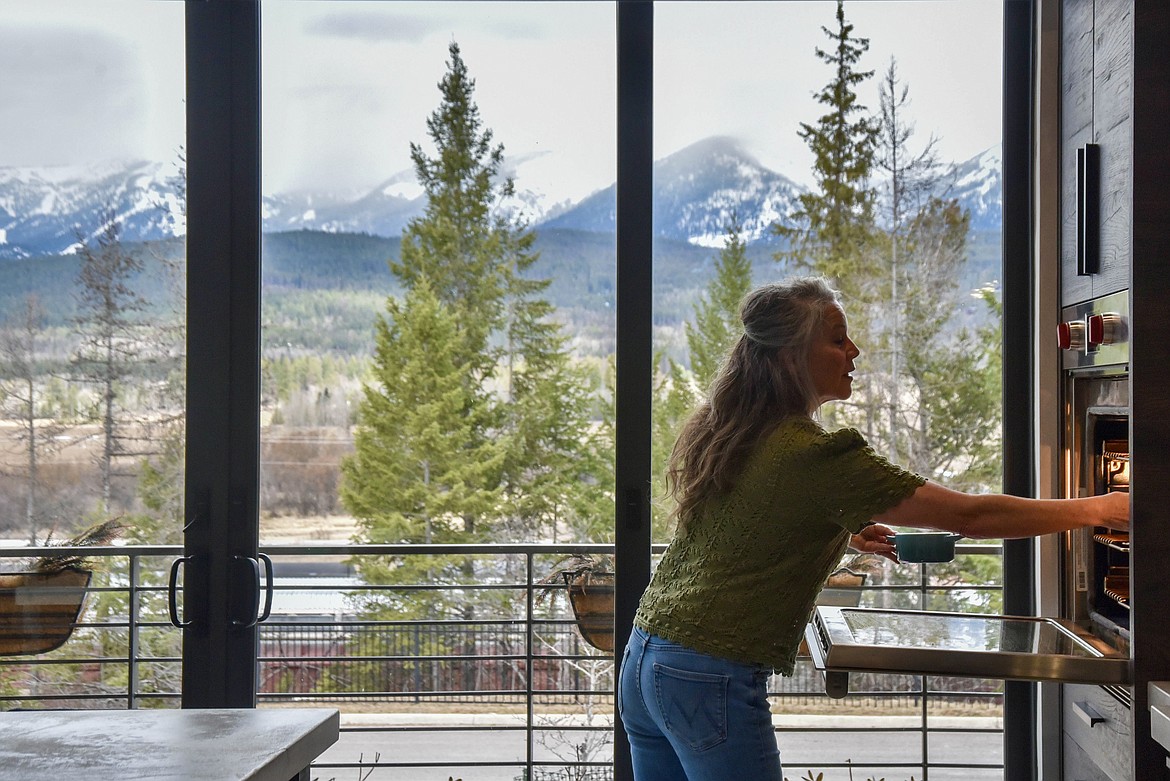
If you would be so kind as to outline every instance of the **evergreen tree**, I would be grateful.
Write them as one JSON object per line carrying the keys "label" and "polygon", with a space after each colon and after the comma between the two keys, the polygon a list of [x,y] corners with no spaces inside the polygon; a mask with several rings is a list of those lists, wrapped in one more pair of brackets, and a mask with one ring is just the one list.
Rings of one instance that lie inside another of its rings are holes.
{"label": "evergreen tree", "polygon": [[124,249],[120,240],[120,227],[112,206],[102,213],[102,226],[94,243],[78,232],[79,253],[82,263],[78,279],[78,315],[73,322],[82,341],[73,359],[73,366],[80,379],[97,386],[99,399],[96,416],[101,426],[101,449],[98,457],[101,485],[98,511],[101,516],[110,513],[115,461],[126,456],[139,455],[127,430],[125,416],[120,401],[125,379],[133,374],[144,352],[145,326],[142,316],[147,302],[134,288],[133,282],[143,269],[142,259]]}
{"label": "evergreen tree", "polygon": [[833,69],[833,78],[815,96],[827,110],[814,124],[802,123],[798,134],[814,154],[813,176],[817,187],[799,196],[800,206],[794,215],[794,224],[775,226],[776,233],[792,242],[789,248],[776,257],[830,278],[852,303],[870,300],[869,287],[875,276],[874,259],[868,247],[872,237],[876,194],[870,182],[880,125],[858,101],[857,88],[874,73],[856,68],[869,46],[869,39],[853,37],[854,26],[846,21],[843,0],[837,0],[836,29],[822,28],[832,46],[815,50],[816,56]]}
{"label": "evergreen tree", "polygon": [[752,265],[746,254],[746,245],[742,236],[742,227],[734,214],[727,229],[727,242],[720,252],[715,267],[715,275],[702,299],[695,306],[694,322],[684,324],[692,373],[700,391],[705,391],[722,363],[727,352],[742,333],[743,329],[739,314],[739,305],[752,287]]}
{"label": "evergreen tree", "polygon": [[899,445],[899,424],[901,420],[902,324],[905,316],[913,317],[916,313],[902,311],[917,308],[918,302],[906,296],[906,288],[913,273],[914,259],[906,257],[907,223],[917,215],[925,216],[924,210],[936,209],[943,204],[931,201],[939,187],[941,178],[935,149],[936,139],[932,136],[920,151],[914,152],[909,148],[915,125],[905,116],[909,106],[909,87],[898,79],[896,61],[893,57],[880,85],[881,118],[877,165],[887,176],[884,187],[884,207],[885,256],[888,260],[883,298],[889,302],[883,322],[885,327],[873,346],[888,355],[886,398],[889,422],[886,455],[896,462],[901,456]]}
{"label": "evergreen tree", "polygon": [[674,506],[667,501],[668,491],[666,472],[673,446],[687,417],[695,408],[703,391],[695,383],[693,374],[676,362],[666,358],[660,353],[655,356],[655,370],[653,391],[652,440],[651,460],[652,464],[651,505],[652,541],[658,543],[670,541],[673,531],[669,517]]}
{"label": "evergreen tree", "polygon": [[[478,386],[468,382],[468,367],[461,362],[462,345],[456,315],[437,298],[425,277],[419,278],[402,303],[388,298],[386,316],[377,318],[373,379],[365,388],[355,438],[355,453],[342,462],[341,499],[358,523],[363,541],[374,543],[461,543],[483,541],[485,530],[477,527],[477,519],[494,514],[500,494],[491,478],[500,472],[504,453],[499,443],[483,434],[492,415],[489,399]],[[463,582],[467,563],[461,559],[445,560],[412,558],[395,562],[362,560],[363,572],[369,582]],[[432,615],[458,609],[457,605],[440,605],[441,595],[437,592],[430,598],[413,595],[396,603],[397,612],[410,615]]]}
{"label": "evergreen tree", "polygon": [[42,358],[37,345],[42,335],[45,311],[34,294],[28,294],[23,309],[12,317],[0,333],[0,408],[8,419],[17,421],[18,431],[15,438],[23,443],[25,459],[25,508],[23,524],[30,546],[44,542],[40,532],[51,524],[41,500],[40,464],[43,459],[59,449],[59,436],[64,430],[63,426],[47,418],[43,409],[44,392],[40,387],[43,376],[37,365]]}
{"label": "evergreen tree", "polygon": [[919,472],[967,489],[997,490],[997,481],[982,484],[971,479],[976,475],[990,477],[988,458],[998,463],[1001,404],[999,345],[999,306],[988,290],[979,294],[992,313],[993,324],[976,333],[961,328],[953,339],[946,336],[942,327],[960,307],[959,275],[966,256],[969,215],[953,200],[932,199],[908,226],[904,255],[914,262],[908,272],[902,318],[903,369],[902,396],[905,406],[895,425],[901,436],[901,461]]}
{"label": "evergreen tree", "polygon": [[501,354],[498,346],[489,346],[489,335],[503,326],[506,317],[505,300],[512,285],[521,285],[520,275],[536,259],[530,248],[535,237],[511,225],[495,208],[514,191],[510,178],[497,185],[504,152],[503,145],[492,145],[493,133],[484,126],[473,98],[474,86],[456,43],[449,45],[448,70],[438,85],[442,98],[439,108],[427,119],[428,132],[438,154],[429,158],[419,144],[411,143],[411,158],[427,200],[423,215],[412,220],[403,232],[399,261],[391,261],[391,270],[407,289],[427,277],[438,299],[458,313],[457,328],[464,344],[463,356],[473,368],[469,381],[483,381],[495,371]]}
{"label": "evergreen tree", "polygon": [[690,370],[660,355],[656,359],[652,456],[653,476],[652,495],[657,498],[652,509],[653,540],[661,542],[669,540],[670,530],[668,520],[671,508],[665,501],[667,489],[665,474],[671,450],[685,420],[700,402],[730,349],[743,332],[738,307],[752,287],[752,264],[747,255],[738,218],[734,214],[727,227],[727,241],[716,260],[715,273],[694,308],[694,320],[684,324],[690,360]]}
{"label": "evergreen tree", "polygon": [[[428,200],[424,212],[404,229],[399,259],[389,265],[406,293],[401,303],[391,298],[377,332],[376,383],[367,387],[360,411],[357,452],[344,466],[342,500],[361,523],[365,540],[470,542],[514,540],[594,527],[598,519],[580,517],[580,513],[601,514],[612,531],[612,461],[604,456],[605,429],[590,421],[595,406],[587,373],[573,363],[551,305],[542,297],[550,283],[533,275],[535,234],[504,207],[513,190],[512,181],[500,178],[504,150],[483,125],[473,99],[474,83],[455,43],[450,44],[447,72],[439,83],[441,104],[427,122],[435,154],[430,157],[417,143],[410,146],[416,173]],[[465,558],[456,567],[464,583],[500,574],[477,571],[478,563]],[[403,579],[410,569],[366,568],[367,575]],[[463,598],[465,617],[474,612],[473,600]],[[413,611],[418,607],[399,604],[396,609]]]}
{"label": "evergreen tree", "polygon": [[[510,396],[505,411],[508,423],[508,454],[501,479],[505,491],[506,537],[520,542],[544,537],[559,540],[562,526],[580,529],[602,527],[603,538],[612,539],[612,487],[605,489],[607,472],[612,472],[612,466],[606,469],[607,439],[590,420],[595,398],[585,368],[574,365],[559,327],[549,319],[551,308],[546,302],[518,299],[509,328],[508,381]],[[607,457],[612,460],[612,448],[610,444]],[[595,517],[579,518],[582,513]],[[592,537],[576,541],[593,541]]]}
{"label": "evergreen tree", "polygon": [[888,232],[896,234],[902,232],[909,217],[922,209],[930,198],[939,195],[942,178],[936,148],[937,138],[932,135],[917,153],[909,147],[915,132],[915,125],[906,115],[910,106],[909,87],[898,76],[896,59],[892,57],[879,87],[879,98],[881,111],[875,164],[887,177],[884,186],[885,226]]}
{"label": "evergreen tree", "polygon": [[[948,185],[934,152],[935,140],[932,136],[917,152],[912,147],[914,127],[908,117],[909,87],[898,79],[896,62],[892,60],[881,85],[882,131],[877,165],[887,174],[882,225],[886,263],[881,343],[889,356],[886,385],[888,456],[921,473],[972,489],[996,490],[998,481],[978,483],[989,474],[989,450],[998,452],[1000,370],[995,332],[975,334],[961,328],[953,338],[945,327],[962,308],[960,282],[968,254],[969,214],[953,199],[945,197]],[[1000,316],[994,297],[985,291],[981,296],[997,322]],[[993,339],[983,345],[977,340],[984,336]]]}
{"label": "evergreen tree", "polygon": [[[880,256],[885,259],[878,308],[870,338],[888,360],[874,360],[884,373],[884,381],[876,374],[866,388],[867,410],[884,407],[887,412],[875,415],[885,436],[872,440],[887,456],[917,472],[963,490],[1000,490],[1001,375],[998,348],[1001,341],[1001,312],[992,289],[978,294],[990,311],[992,325],[973,331],[963,328],[954,333],[945,326],[962,310],[960,281],[968,253],[969,214],[946,195],[948,183],[935,156],[933,136],[918,149],[913,148],[914,127],[908,116],[909,88],[899,80],[893,59],[881,84],[882,128],[876,165],[887,175],[883,188]],[[932,577],[943,582],[994,583],[1001,579],[1001,564],[976,556],[961,556],[932,570]],[[949,593],[938,594],[930,609],[970,609]],[[895,568],[886,568],[887,583],[906,582],[912,575]],[[993,596],[982,609],[999,609]]]}
{"label": "evergreen tree", "polygon": [[583,475],[577,491],[570,499],[572,513],[566,524],[574,541],[614,542],[616,478],[614,469],[616,408],[615,404],[616,388],[615,358],[612,354],[600,360],[587,383],[592,408],[584,437],[580,444],[580,453],[576,473]]}

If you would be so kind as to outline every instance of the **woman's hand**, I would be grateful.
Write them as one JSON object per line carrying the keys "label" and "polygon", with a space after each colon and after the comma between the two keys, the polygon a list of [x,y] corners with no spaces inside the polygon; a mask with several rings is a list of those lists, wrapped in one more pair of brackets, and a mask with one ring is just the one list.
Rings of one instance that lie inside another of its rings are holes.
{"label": "woman's hand", "polygon": [[851,535],[850,548],[861,553],[869,553],[879,555],[898,563],[894,545],[889,540],[889,536],[896,534],[893,530],[883,525],[874,523],[862,528],[858,534]]}
{"label": "woman's hand", "polygon": [[1128,493],[1118,492],[1110,492],[1094,498],[1096,501],[1095,508],[1099,513],[1098,525],[1104,526],[1115,530],[1128,531],[1130,524],[1130,498]]}

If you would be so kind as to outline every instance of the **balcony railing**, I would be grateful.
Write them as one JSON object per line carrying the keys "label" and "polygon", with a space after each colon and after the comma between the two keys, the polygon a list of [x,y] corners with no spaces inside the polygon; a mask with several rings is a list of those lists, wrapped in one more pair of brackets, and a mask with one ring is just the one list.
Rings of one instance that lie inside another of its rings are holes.
{"label": "balcony railing", "polygon": [[[614,657],[587,646],[577,631],[560,582],[541,583],[557,560],[571,553],[612,553],[607,545],[302,545],[262,547],[274,563],[272,616],[259,627],[257,703],[262,707],[334,706],[342,710],[342,739],[313,765],[315,778],[519,780],[611,778]],[[811,767],[827,778],[1001,779],[1002,689],[1000,682],[887,675],[852,675],[850,696],[843,700],[827,699],[819,674],[803,659],[792,677],[772,676],[770,690],[785,763],[793,778]],[[0,550],[0,569],[15,570],[18,558],[65,552],[83,553],[98,563],[84,612],[67,644],[45,655],[0,657],[0,708],[147,708],[180,706],[181,633],[168,619],[167,574],[179,546],[126,546],[102,548],[13,548]],[[914,582],[870,582],[860,591],[860,604],[937,607],[940,599],[958,603],[995,596],[999,586],[933,582],[929,569],[920,568]],[[998,545],[960,545],[959,556],[1000,556]],[[379,582],[367,582],[370,572],[393,573]],[[458,582],[439,583],[445,573],[457,573]]]}

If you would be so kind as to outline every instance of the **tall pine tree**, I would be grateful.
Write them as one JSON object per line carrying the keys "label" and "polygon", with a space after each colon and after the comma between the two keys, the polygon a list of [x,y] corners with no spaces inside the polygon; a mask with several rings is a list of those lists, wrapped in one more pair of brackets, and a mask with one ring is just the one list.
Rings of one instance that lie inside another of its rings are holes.
{"label": "tall pine tree", "polygon": [[889,302],[883,322],[883,333],[876,336],[873,348],[882,350],[887,357],[887,382],[884,390],[888,412],[886,456],[897,462],[906,450],[900,446],[902,414],[902,376],[904,368],[902,324],[919,302],[907,296],[907,287],[912,281],[914,258],[907,257],[908,231],[911,220],[924,209],[937,208],[933,201],[941,180],[933,135],[918,152],[909,148],[915,127],[906,115],[910,104],[909,87],[898,78],[896,59],[892,58],[880,85],[881,129],[876,160],[878,168],[886,175],[882,200],[886,266],[883,298]]}
{"label": "tall pine tree", "polygon": [[130,431],[129,414],[122,404],[126,380],[138,370],[146,354],[146,300],[136,291],[135,284],[144,267],[142,259],[128,250],[121,242],[121,227],[113,207],[107,207],[101,214],[101,226],[94,241],[78,232],[78,254],[81,260],[77,293],[78,313],[72,321],[80,342],[71,362],[74,374],[78,379],[95,387],[99,399],[94,414],[101,428],[98,461],[100,480],[97,514],[103,518],[111,512],[116,464],[130,457],[143,455],[138,449],[141,444]]}
{"label": "tall pine tree", "polygon": [[816,187],[800,196],[800,206],[789,225],[777,225],[774,231],[791,242],[788,249],[778,254],[777,258],[828,277],[853,301],[862,302],[870,298],[870,285],[875,276],[874,259],[869,247],[873,235],[876,193],[870,181],[880,126],[858,99],[857,88],[874,74],[857,68],[862,56],[869,49],[869,39],[853,37],[854,26],[845,19],[843,0],[837,0],[836,29],[822,27],[832,46],[815,49],[816,56],[833,70],[833,77],[815,96],[827,110],[814,124],[802,123],[798,134],[814,154],[813,173]]}
{"label": "tall pine tree", "polygon": [[743,330],[739,315],[739,305],[752,287],[752,265],[746,254],[746,246],[737,216],[733,215],[727,228],[727,240],[716,261],[715,274],[704,296],[695,306],[694,322],[684,324],[689,353],[691,370],[700,391],[705,391],[715,375],[727,352],[734,344]]}
{"label": "tall pine tree", "polygon": [[684,324],[691,370],[661,355],[656,356],[652,457],[654,480],[651,493],[656,497],[652,510],[653,539],[657,542],[668,542],[671,530],[668,522],[671,508],[664,500],[667,493],[666,468],[671,450],[685,420],[700,402],[730,349],[743,332],[738,307],[751,288],[753,271],[737,216],[733,214],[727,226],[727,240],[716,259],[714,275],[694,308],[694,320]]}
{"label": "tall pine tree", "polygon": [[[474,86],[457,44],[451,43],[447,71],[439,83],[442,102],[426,123],[434,154],[415,143],[410,147],[416,173],[428,200],[424,212],[404,229],[400,257],[389,265],[406,292],[402,301],[388,300],[386,317],[377,325],[376,382],[367,387],[360,411],[357,451],[344,465],[342,501],[360,522],[364,539],[371,541],[440,542],[531,541],[583,526],[577,512],[605,512],[612,527],[612,468],[600,454],[606,440],[589,418],[595,407],[587,376],[573,362],[551,306],[542,296],[549,282],[535,277],[535,234],[506,208],[514,184],[500,175],[504,153],[483,123],[473,98]],[[492,564],[467,558],[413,575],[473,582],[501,574],[485,570]],[[402,561],[365,566],[369,577],[410,577]],[[416,612],[419,602],[397,608]],[[474,608],[466,597],[464,615]]]}
{"label": "tall pine tree", "polygon": [[[392,298],[387,301],[387,314],[376,321],[373,377],[364,389],[355,438],[355,454],[342,462],[341,499],[357,520],[363,541],[373,543],[464,543],[484,540],[477,520],[493,514],[500,497],[492,482],[502,463],[502,447],[485,435],[492,413],[489,400],[480,388],[467,381],[468,367],[462,361],[457,316],[438,300],[425,277],[420,279],[400,303]],[[398,561],[362,560],[363,575],[371,582],[462,582],[467,565],[462,559],[409,558]],[[395,605],[395,612],[411,615],[431,615],[446,612],[437,593],[431,598],[414,596]]]}

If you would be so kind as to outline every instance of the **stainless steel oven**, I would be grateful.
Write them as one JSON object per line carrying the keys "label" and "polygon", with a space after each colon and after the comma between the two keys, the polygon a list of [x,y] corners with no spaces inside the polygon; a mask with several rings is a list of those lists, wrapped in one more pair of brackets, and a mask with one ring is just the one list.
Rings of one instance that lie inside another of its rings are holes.
{"label": "stainless steel oven", "polygon": [[[1059,338],[1062,355],[1062,464],[1061,491],[1065,497],[1092,496],[1114,491],[1130,492],[1131,457],[1130,319],[1128,290],[1073,305],[1062,310]],[[1131,534],[1098,527],[1062,534],[1059,567],[1061,615],[1126,660],[1132,659],[1132,609],[1134,598],[1130,585]],[[1062,778],[1073,780],[1128,781],[1134,777],[1132,677],[1124,682],[1092,684],[1065,682],[1060,688]]]}

